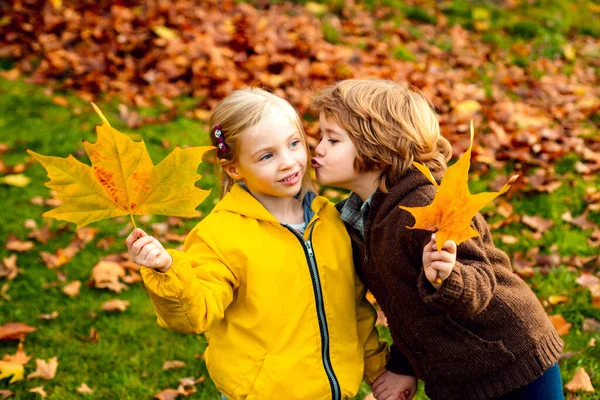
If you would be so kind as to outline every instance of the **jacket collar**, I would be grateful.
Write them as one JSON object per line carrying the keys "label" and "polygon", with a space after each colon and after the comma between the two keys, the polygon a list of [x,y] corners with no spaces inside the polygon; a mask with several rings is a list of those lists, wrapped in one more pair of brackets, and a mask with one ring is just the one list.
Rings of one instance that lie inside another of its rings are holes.
{"label": "jacket collar", "polygon": [[[231,189],[217,204],[212,212],[227,211],[239,214],[248,217],[278,224],[279,222],[261,203],[246,190],[237,183]],[[309,191],[304,198],[305,219],[307,222],[327,204],[328,200],[322,197],[316,196],[315,192]]]}

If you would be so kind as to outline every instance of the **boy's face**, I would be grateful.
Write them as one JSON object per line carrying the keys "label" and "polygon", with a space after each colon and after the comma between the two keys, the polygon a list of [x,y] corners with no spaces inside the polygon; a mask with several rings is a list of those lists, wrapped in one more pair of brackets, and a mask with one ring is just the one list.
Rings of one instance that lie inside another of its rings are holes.
{"label": "boy's face", "polygon": [[317,180],[319,184],[353,190],[361,175],[354,170],[354,164],[357,154],[356,149],[347,132],[337,124],[333,118],[320,113],[320,124],[321,140],[315,150],[315,156],[312,160],[312,165],[315,170]]}

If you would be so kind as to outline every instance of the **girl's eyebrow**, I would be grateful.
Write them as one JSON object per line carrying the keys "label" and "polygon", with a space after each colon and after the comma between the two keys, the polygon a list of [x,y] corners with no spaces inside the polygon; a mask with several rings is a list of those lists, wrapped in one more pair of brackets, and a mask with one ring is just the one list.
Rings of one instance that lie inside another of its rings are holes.
{"label": "girl's eyebrow", "polygon": [[[252,154],[251,157],[254,157],[258,155],[258,154],[268,150],[272,150],[274,148],[271,146],[266,146],[259,149]],[[297,136],[300,134],[296,131],[295,131],[284,141],[289,141],[296,136]]]}

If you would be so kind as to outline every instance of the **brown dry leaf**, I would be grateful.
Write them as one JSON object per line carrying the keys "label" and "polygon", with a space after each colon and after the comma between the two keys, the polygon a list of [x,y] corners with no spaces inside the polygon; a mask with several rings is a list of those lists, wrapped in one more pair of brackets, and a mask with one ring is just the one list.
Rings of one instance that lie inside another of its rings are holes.
{"label": "brown dry leaf", "polygon": [[14,355],[5,354],[2,359],[4,361],[21,365],[24,365],[28,363],[31,358],[31,356],[27,356],[24,350],[23,346],[23,342],[22,339],[19,343],[17,350]]}
{"label": "brown dry leaf", "polygon": [[17,259],[17,255],[14,254],[7,258],[3,258],[0,264],[0,278],[5,278],[9,280],[13,280],[17,276],[20,271],[16,264]]}
{"label": "brown dry leaf", "polygon": [[587,333],[589,333],[600,332],[600,322],[592,318],[585,318],[583,324],[583,331]]}
{"label": "brown dry leaf", "polygon": [[39,242],[43,244],[47,243],[50,239],[56,236],[56,235],[47,224],[40,229],[35,229],[31,232],[28,235],[29,238],[33,238]]}
{"label": "brown dry leaf", "polygon": [[7,292],[10,287],[10,284],[8,283],[4,283],[0,288],[0,297],[8,301],[12,301],[11,296],[8,295]]}
{"label": "brown dry leaf", "polygon": [[585,210],[587,211],[575,218],[572,217],[570,211],[566,211],[562,216],[563,220],[577,226],[583,230],[597,227],[597,225],[592,222],[587,220],[587,215],[588,217],[589,210]]}
{"label": "brown dry leaf", "polygon": [[570,392],[574,393],[580,391],[591,393],[596,392],[592,385],[591,380],[589,376],[585,371],[583,367],[580,367],[577,371],[570,382],[567,383],[564,387]]}
{"label": "brown dry leaf", "polygon": [[176,369],[185,367],[185,362],[177,360],[168,360],[163,363],[162,369],[165,370]]}
{"label": "brown dry leaf", "polygon": [[553,324],[558,334],[561,336],[568,334],[572,326],[572,324],[567,322],[562,315],[558,314],[556,315],[549,316],[549,318]]}
{"label": "brown dry leaf", "polygon": [[122,300],[118,299],[115,299],[107,301],[101,306],[101,310],[109,312],[119,311],[124,312],[129,307],[130,303],[129,301]]}
{"label": "brown dry leaf", "polygon": [[153,398],[160,400],[173,400],[178,398],[181,394],[178,390],[174,389],[168,388],[159,393],[156,394]]}
{"label": "brown dry leaf", "polygon": [[40,387],[36,387],[29,390],[29,392],[35,393],[39,394],[42,398],[45,398],[47,395],[45,391],[43,386],[38,386]]}
{"label": "brown dry leaf", "polygon": [[47,361],[40,359],[36,359],[36,365],[37,369],[33,372],[28,375],[26,379],[42,378],[40,379],[50,380],[54,379],[57,371],[58,363],[57,357],[53,357]]}
{"label": "brown dry leaf", "polygon": [[77,387],[77,392],[84,394],[90,394],[94,393],[94,390],[89,387],[86,383],[82,383],[78,389]]}
{"label": "brown dry leaf", "polygon": [[65,286],[62,291],[68,296],[71,297],[75,297],[79,295],[81,286],[81,281],[73,281]]}
{"label": "brown dry leaf", "polygon": [[22,252],[26,252],[30,250],[34,247],[34,243],[33,242],[25,241],[18,240],[14,234],[12,234],[7,238],[6,243],[6,249],[10,251]]}
{"label": "brown dry leaf", "polygon": [[10,397],[13,397],[15,394],[9,390],[0,390],[0,399],[6,399]]}
{"label": "brown dry leaf", "polygon": [[539,232],[544,232],[554,225],[554,221],[550,220],[545,220],[538,216],[530,216],[526,215],[521,218],[522,223],[530,227]]}
{"label": "brown dry leaf", "polygon": [[37,328],[21,323],[15,323],[11,322],[0,326],[0,340],[19,340],[25,337],[29,333],[33,332],[37,330]]}
{"label": "brown dry leaf", "polygon": [[59,314],[57,311],[53,311],[52,313],[48,314],[41,314],[37,317],[40,319],[45,320],[52,320],[57,318]]}
{"label": "brown dry leaf", "polygon": [[93,267],[90,279],[88,281],[88,286],[99,288],[106,288],[117,293],[124,289],[128,289],[128,286],[119,281],[120,277],[122,280],[126,274],[124,267],[118,263],[113,261],[101,261]]}

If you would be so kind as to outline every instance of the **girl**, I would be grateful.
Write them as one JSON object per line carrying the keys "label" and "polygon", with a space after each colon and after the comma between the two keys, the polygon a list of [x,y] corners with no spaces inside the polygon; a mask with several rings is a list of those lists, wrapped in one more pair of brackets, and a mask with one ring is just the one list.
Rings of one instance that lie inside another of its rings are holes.
{"label": "girl", "polygon": [[[507,255],[495,247],[484,219],[478,214],[470,224],[481,235],[457,246],[449,240],[440,250],[435,248],[435,237],[426,231],[406,228],[415,224],[412,215],[398,206],[417,207],[431,204],[436,190],[424,175],[412,166],[413,160],[425,164],[439,178],[446,168],[452,151],[448,141],[440,136],[437,117],[425,98],[404,85],[382,80],[347,80],[324,89],[313,99],[313,107],[320,115],[321,141],[315,150],[313,163],[319,183],[351,190],[353,194],[339,207],[353,242],[355,264],[361,277],[384,311],[394,341],[388,371],[373,384],[376,399],[393,399],[406,389],[414,396],[418,377],[425,382],[425,391],[433,399],[507,399],[548,400],[563,399],[562,384],[557,363],[563,344],[534,293],[512,270]],[[437,274],[444,280],[436,284]]]}
{"label": "girl", "polygon": [[363,376],[369,385],[384,371],[387,354],[385,345],[379,342],[374,325],[377,314],[365,298],[365,289],[352,268],[351,243],[338,212],[332,204],[310,191],[307,146],[299,117],[291,105],[281,98],[259,89],[247,89],[234,92],[216,106],[210,120],[212,144],[217,147],[222,173],[222,198],[210,214],[191,231],[185,241],[183,251],[165,250],[155,238],[136,228],[125,241],[132,260],[142,266],[142,276],[161,326],[180,332],[197,334],[205,332],[209,345],[204,354],[208,370],[218,390],[228,399],[341,399],[356,395]]}

